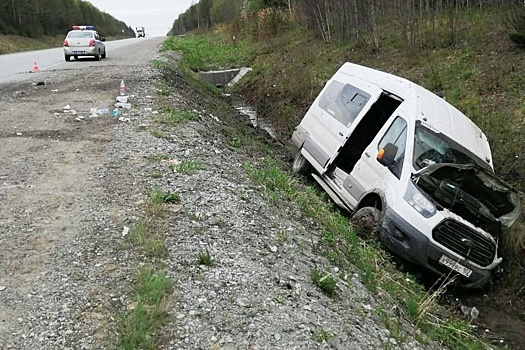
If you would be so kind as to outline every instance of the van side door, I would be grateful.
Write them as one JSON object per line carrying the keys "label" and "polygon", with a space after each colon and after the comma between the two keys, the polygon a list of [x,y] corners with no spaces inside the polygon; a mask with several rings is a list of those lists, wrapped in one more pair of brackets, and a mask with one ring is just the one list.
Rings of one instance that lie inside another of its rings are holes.
{"label": "van side door", "polygon": [[[405,157],[407,146],[408,125],[406,119],[398,114],[396,114],[391,123],[387,123],[372,142],[365,150],[351,173],[347,178],[343,185],[344,189],[352,195],[358,201],[364,194],[376,189],[385,190],[400,190],[396,187],[402,175],[410,171],[405,168]],[[377,159],[378,152],[385,147],[389,143],[397,147],[397,151],[395,155],[393,164],[387,167],[379,163]]]}
{"label": "van side door", "polygon": [[381,95],[381,89],[357,78],[341,73],[337,74],[329,81],[314,102],[301,122],[301,126],[308,134],[301,151],[305,157],[319,173],[325,173],[342,148],[360,120]]}

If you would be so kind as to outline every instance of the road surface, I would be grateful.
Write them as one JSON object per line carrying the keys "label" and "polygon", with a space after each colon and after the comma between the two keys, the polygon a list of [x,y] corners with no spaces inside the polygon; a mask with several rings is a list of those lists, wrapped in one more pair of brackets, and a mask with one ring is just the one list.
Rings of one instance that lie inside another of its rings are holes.
{"label": "road surface", "polygon": [[[27,78],[33,69],[34,62],[36,62],[40,71],[43,71],[60,68],[66,68],[70,63],[72,68],[92,64],[93,59],[89,58],[81,58],[80,61],[65,62],[62,47],[50,49],[33,51],[10,54],[0,55],[0,83]],[[121,49],[136,45],[136,49],[140,50],[140,44],[145,41],[150,40],[159,40],[155,38],[133,38],[129,39],[119,40],[105,42],[107,53],[107,57],[104,61],[111,62],[115,62],[114,57]]]}

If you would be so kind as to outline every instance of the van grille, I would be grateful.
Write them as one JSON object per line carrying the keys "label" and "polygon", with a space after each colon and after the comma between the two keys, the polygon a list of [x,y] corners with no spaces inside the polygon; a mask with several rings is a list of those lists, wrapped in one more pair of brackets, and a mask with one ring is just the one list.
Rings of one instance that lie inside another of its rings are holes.
{"label": "van grille", "polygon": [[454,220],[447,219],[434,228],[433,233],[433,239],[449,249],[465,258],[466,258],[469,251],[469,247],[461,241],[464,239],[469,240],[473,245],[467,259],[478,265],[484,267],[490,265],[494,259],[496,251],[496,246],[493,241],[470,228]]}

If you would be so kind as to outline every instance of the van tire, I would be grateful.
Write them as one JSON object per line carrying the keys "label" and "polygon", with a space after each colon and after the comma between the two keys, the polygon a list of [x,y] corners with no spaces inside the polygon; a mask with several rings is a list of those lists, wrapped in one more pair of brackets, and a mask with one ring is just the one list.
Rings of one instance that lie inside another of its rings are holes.
{"label": "van tire", "polygon": [[355,231],[356,235],[364,239],[374,239],[379,236],[380,222],[380,210],[374,207],[362,207],[350,218],[353,230]]}
{"label": "van tire", "polygon": [[308,161],[302,154],[300,150],[299,150],[294,159],[292,166],[292,172],[296,174],[307,175],[311,174],[311,169],[312,169],[311,165]]}

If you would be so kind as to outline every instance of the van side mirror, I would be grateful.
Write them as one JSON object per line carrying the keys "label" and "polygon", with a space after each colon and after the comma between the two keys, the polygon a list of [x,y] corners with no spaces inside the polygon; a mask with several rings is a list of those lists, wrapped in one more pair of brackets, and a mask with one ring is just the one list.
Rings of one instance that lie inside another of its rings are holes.
{"label": "van side mirror", "polygon": [[397,154],[398,148],[397,146],[391,143],[387,143],[384,147],[383,149],[379,150],[378,154],[377,155],[377,159],[379,162],[381,164],[388,167],[392,165],[394,162],[396,154]]}

